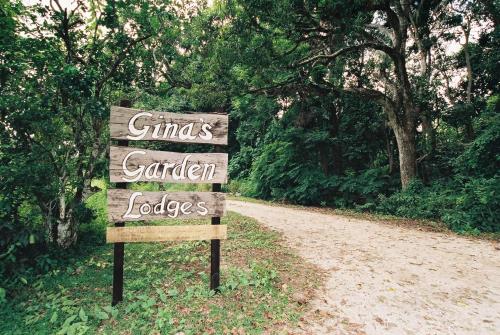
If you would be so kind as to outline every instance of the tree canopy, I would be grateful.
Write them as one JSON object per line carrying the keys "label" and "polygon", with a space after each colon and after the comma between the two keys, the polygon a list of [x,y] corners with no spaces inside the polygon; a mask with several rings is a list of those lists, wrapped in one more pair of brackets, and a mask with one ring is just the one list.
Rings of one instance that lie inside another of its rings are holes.
{"label": "tree canopy", "polygon": [[[171,111],[224,112],[230,114],[230,182],[226,190],[249,196],[304,204],[351,208],[409,217],[440,220],[459,232],[498,232],[500,147],[499,86],[499,6],[497,1],[392,1],[332,1],[243,0],[204,2],[176,1],[124,1],[118,0],[66,2],[55,0],[29,6],[21,1],[0,1],[0,215],[2,274],[13,270],[9,265],[20,255],[40,247],[56,246],[66,248],[75,245],[80,231],[95,215],[85,204],[93,180],[107,178],[109,106],[123,103],[139,108]],[[186,150],[172,144],[169,148]]]}

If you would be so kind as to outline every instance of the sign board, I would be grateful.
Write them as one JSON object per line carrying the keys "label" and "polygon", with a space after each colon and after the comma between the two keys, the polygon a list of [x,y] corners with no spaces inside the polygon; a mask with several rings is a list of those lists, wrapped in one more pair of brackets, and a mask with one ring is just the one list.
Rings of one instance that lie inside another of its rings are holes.
{"label": "sign board", "polygon": [[[186,153],[155,151],[127,146],[129,141],[149,141],[153,140],[188,143],[205,143],[215,145],[227,145],[228,116],[217,114],[181,114],[151,111],[120,107],[111,107],[110,132],[111,139],[119,140],[122,146],[110,146],[110,180],[117,183],[117,189],[108,189],[108,218],[116,226],[107,228],[106,239],[108,243],[114,243],[113,297],[113,305],[123,300],[123,278],[124,242],[148,242],[198,240],[211,240],[211,265],[210,288],[218,291],[220,275],[220,239],[227,239],[227,226],[220,224],[220,217],[225,214],[225,196],[220,192],[222,183],[227,183],[228,154],[222,153]],[[139,181],[152,182],[185,183],[212,183],[212,192],[151,192],[127,190],[125,184]],[[182,219],[211,217],[211,225],[163,226],[124,227],[126,221],[145,221],[165,219]]]}
{"label": "sign board", "polygon": [[111,182],[126,182],[149,181],[176,183],[226,183],[227,179],[227,175],[228,155],[224,153],[181,153],[149,150],[137,148],[110,146],[110,178]]}
{"label": "sign board", "polygon": [[153,111],[146,111],[138,109],[119,107],[112,107],[110,121],[110,137],[113,139],[137,141],[135,140],[151,140],[190,143],[206,143],[216,145],[227,145],[228,121],[228,116],[219,114],[183,114]]}
{"label": "sign board", "polygon": [[211,217],[219,217],[225,215],[225,197],[223,193],[215,192],[152,192],[112,189],[107,191],[108,205],[108,218],[110,222],[143,221],[173,218],[171,219],[185,219]]}
{"label": "sign board", "polygon": [[106,235],[107,243],[128,242],[152,242],[175,241],[201,240],[218,239],[227,239],[227,225],[184,225],[182,226],[153,226],[131,227],[116,227],[108,228]]}

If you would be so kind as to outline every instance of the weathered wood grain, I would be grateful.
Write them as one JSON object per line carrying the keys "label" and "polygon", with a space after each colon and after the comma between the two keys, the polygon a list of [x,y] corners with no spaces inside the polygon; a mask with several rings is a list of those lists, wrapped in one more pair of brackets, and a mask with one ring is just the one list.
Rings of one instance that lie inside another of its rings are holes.
{"label": "weathered wood grain", "polygon": [[200,218],[219,217],[225,215],[225,194],[217,192],[152,192],[112,189],[107,190],[108,208],[108,218],[110,222],[131,221],[146,221],[176,218],[181,219]]}
{"label": "weathered wood grain", "polygon": [[[227,175],[228,155],[225,153],[181,153],[161,151],[155,151],[137,148],[110,146],[110,178],[111,182],[125,182],[148,181],[178,183],[227,183]],[[125,165],[126,170],[123,167],[124,159],[127,158]]]}
{"label": "weathered wood grain", "polygon": [[[205,143],[217,145],[227,145],[228,123],[228,115],[222,114],[203,114],[199,113],[185,114],[151,111],[113,106],[111,107],[110,126],[110,136],[112,139],[135,140],[153,140],[188,143]],[[166,126],[170,124],[170,128]],[[135,120],[132,119],[136,116]]]}
{"label": "weathered wood grain", "polygon": [[186,225],[184,226],[152,226],[130,227],[107,227],[106,238],[107,243],[126,242],[151,242],[174,241],[202,240],[221,239],[227,239],[227,225]]}

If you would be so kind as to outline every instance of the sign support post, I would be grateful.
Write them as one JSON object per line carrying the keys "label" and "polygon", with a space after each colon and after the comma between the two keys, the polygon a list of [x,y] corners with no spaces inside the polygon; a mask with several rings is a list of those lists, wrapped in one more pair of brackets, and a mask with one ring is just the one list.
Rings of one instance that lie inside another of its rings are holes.
{"label": "sign support post", "polygon": [[[214,290],[215,292],[219,292],[220,280],[220,239],[216,239],[211,241],[211,265],[210,286],[210,290]],[[212,192],[221,192],[221,183],[213,183],[212,186]],[[220,225],[221,217],[211,217],[211,225]],[[219,152],[221,151],[219,146],[214,146],[215,152]]]}
{"label": "sign support post", "polygon": [[[112,306],[116,305],[123,300],[123,284],[124,262],[124,250],[125,242],[119,242],[114,244],[113,280]],[[119,103],[121,107],[130,107],[130,100],[123,100]],[[122,183],[116,183],[116,189],[127,189],[127,183]],[[118,140],[117,143],[120,146],[128,146],[128,140]],[[125,227],[125,222],[115,222],[115,227]]]}
{"label": "sign support post", "polygon": [[[114,306],[123,300],[123,284],[124,262],[124,250],[125,242],[119,242],[114,244],[114,255],[113,282],[113,289],[112,306]],[[127,189],[126,183],[116,183],[116,189]],[[125,222],[115,222],[115,227],[125,227]],[[128,145],[128,141],[118,141],[118,145],[126,146]]]}

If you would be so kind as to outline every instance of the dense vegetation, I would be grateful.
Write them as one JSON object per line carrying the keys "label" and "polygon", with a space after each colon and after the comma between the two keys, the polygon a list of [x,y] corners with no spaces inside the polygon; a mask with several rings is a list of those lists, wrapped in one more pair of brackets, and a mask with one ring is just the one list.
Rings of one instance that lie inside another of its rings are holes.
{"label": "dense vegetation", "polygon": [[[46,272],[54,261],[45,255],[53,249],[74,247],[78,240],[86,240],[89,229],[103,215],[88,206],[92,180],[107,178],[107,125],[110,105],[126,102],[134,107],[173,111],[224,112],[231,114],[229,191],[249,196],[304,204],[351,208],[413,218],[441,220],[458,233],[500,232],[499,212],[500,204],[500,115],[499,111],[500,11],[497,1],[287,1],[215,1],[213,5],[164,1],[114,0],[66,3],[54,0],[48,4],[26,6],[20,1],[0,1],[0,262],[1,288],[15,285],[26,268]],[[186,150],[178,146],[161,144],[161,149]]]}
{"label": "dense vegetation", "polygon": [[[230,70],[240,86],[247,87],[247,92],[231,99],[231,110],[240,122],[236,130],[239,147],[231,161],[232,178],[240,180],[242,194],[269,199],[282,199],[299,203],[355,208],[414,218],[440,219],[456,231],[491,232],[500,230],[498,219],[500,184],[498,180],[499,163],[498,65],[498,9],[488,3],[424,1],[407,4],[389,1],[371,2],[332,2],[315,3],[261,2],[235,6],[235,21],[224,42],[244,30],[246,39],[238,38],[233,47],[241,53],[239,62]],[[456,54],[449,51],[453,42],[457,48]]]}
{"label": "dense vegetation", "polygon": [[[175,334],[181,332],[185,334],[259,334],[270,328],[277,329],[286,323],[295,324],[304,307],[295,302],[294,294],[298,291],[309,293],[319,278],[310,280],[316,270],[311,266],[298,266],[302,260],[277,243],[280,238],[278,233],[269,231],[254,220],[233,213],[222,219],[224,224],[230,224],[229,238],[222,246],[223,254],[232,256],[224,259],[225,270],[220,295],[209,290],[209,241],[174,243],[139,243],[127,245],[127,260],[125,264],[125,302],[116,306],[110,306],[110,284],[112,280],[112,245],[105,243],[103,233],[107,224],[103,213],[101,220],[96,220],[82,232],[86,237],[75,250],[51,261],[58,263],[42,275],[21,277],[27,282],[15,297],[0,306],[0,334],[106,334]],[[87,206],[98,212],[105,213],[105,184],[98,182],[103,189],[87,199]],[[188,224],[206,224],[205,220],[189,220]],[[185,220],[175,220],[170,224],[186,224]],[[150,185],[141,185],[141,189],[153,190]]]}

